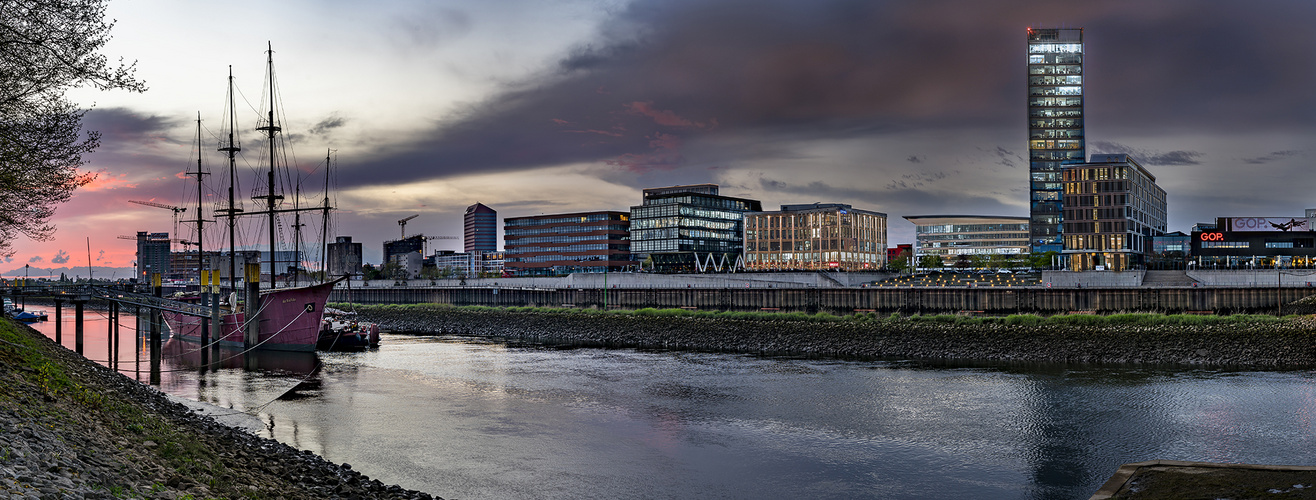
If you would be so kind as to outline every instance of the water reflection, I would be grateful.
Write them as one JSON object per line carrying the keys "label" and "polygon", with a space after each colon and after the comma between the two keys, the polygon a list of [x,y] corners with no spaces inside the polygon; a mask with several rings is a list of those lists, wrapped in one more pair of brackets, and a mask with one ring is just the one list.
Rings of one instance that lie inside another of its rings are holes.
{"label": "water reflection", "polygon": [[[185,344],[166,342],[160,388],[167,392],[258,415],[265,435],[353,466],[374,478],[452,498],[516,498],[724,497],[731,498],[1087,498],[1120,464],[1154,458],[1310,465],[1307,449],[1316,444],[1312,415],[1316,400],[1309,371],[1257,372],[1146,367],[882,360],[827,360],[543,345],[451,336],[386,335],[380,350],[358,353],[262,353],[255,355],[200,351]],[[129,334],[118,366],[131,376],[145,342]],[[91,334],[105,329],[88,325],[88,356],[96,360]]]}

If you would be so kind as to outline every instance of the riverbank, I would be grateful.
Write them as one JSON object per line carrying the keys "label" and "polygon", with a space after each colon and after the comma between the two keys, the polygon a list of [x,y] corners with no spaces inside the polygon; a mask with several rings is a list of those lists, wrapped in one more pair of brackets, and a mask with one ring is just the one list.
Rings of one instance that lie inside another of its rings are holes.
{"label": "riverbank", "polygon": [[387,485],[352,470],[350,465],[330,463],[317,455],[219,423],[167,398],[164,394],[86,359],[54,343],[36,331],[8,320],[0,320],[0,496],[7,498],[146,498],[150,499],[257,498],[311,499],[330,498],[434,498],[425,493]]}
{"label": "riverbank", "polygon": [[573,309],[458,307],[434,304],[373,306],[339,304],[340,308],[357,311],[361,320],[378,323],[385,330],[431,334],[460,334],[604,346],[854,358],[899,358],[1028,362],[1122,363],[1257,368],[1296,368],[1316,366],[1316,320],[1308,316],[1277,317],[1260,315],[1214,316],[1149,314],[1036,316],[1026,315],[986,318],[955,316],[885,316],[862,314],[844,317],[795,313],[714,313],[677,310],[600,311]]}

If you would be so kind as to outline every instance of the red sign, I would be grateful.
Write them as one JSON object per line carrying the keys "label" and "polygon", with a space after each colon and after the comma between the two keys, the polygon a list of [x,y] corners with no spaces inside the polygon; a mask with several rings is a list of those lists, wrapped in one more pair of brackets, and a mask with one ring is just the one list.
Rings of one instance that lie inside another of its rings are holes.
{"label": "red sign", "polygon": [[1223,233],[1216,232],[1212,232],[1208,233],[1204,232],[1205,233],[1201,233],[1200,238],[1203,241],[1223,241],[1224,237]]}
{"label": "red sign", "polygon": [[834,268],[839,267],[839,262],[834,261],[830,261],[832,262],[829,262],[829,267],[833,267]]}

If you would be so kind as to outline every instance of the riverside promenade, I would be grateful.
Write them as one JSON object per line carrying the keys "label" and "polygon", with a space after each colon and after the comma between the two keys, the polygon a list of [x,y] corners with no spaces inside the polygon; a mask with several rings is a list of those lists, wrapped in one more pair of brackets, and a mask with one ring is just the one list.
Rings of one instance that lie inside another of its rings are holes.
{"label": "riverside promenade", "polygon": [[868,313],[997,315],[1144,312],[1233,314],[1238,313],[1289,314],[1283,306],[1316,294],[1316,270],[1236,271],[1176,272],[1169,276],[1157,272],[1093,273],[1043,272],[1023,284],[934,285],[927,280],[908,285],[893,273],[753,273],[702,275],[658,275],[623,273],[580,275],[555,278],[503,278],[354,282],[335,289],[330,301],[369,304],[414,304],[423,303],[509,307],[527,306],[605,309],[679,308],[695,310],[796,312],[841,314]]}

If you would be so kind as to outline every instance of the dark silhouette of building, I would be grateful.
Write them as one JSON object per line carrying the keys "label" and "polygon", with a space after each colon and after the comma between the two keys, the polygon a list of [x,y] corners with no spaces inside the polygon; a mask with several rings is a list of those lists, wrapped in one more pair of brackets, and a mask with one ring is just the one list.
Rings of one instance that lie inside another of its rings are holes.
{"label": "dark silhouette of building", "polygon": [[139,283],[150,283],[152,274],[157,273],[161,275],[162,279],[167,277],[171,270],[171,244],[168,233],[151,233],[139,231],[136,235],[137,239],[137,250],[136,254],[137,260],[136,277]]}
{"label": "dark silhouette of building", "polygon": [[337,236],[335,243],[328,244],[328,276],[338,276],[358,274],[362,273],[362,244],[352,242],[352,236]]}
{"label": "dark silhouette of building", "polygon": [[477,203],[468,207],[464,215],[464,253],[473,254],[484,252],[497,252],[497,212],[481,203]]}

